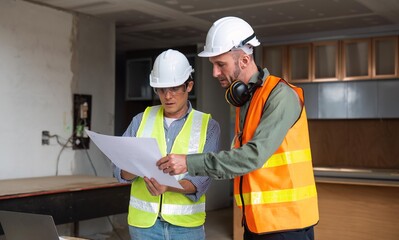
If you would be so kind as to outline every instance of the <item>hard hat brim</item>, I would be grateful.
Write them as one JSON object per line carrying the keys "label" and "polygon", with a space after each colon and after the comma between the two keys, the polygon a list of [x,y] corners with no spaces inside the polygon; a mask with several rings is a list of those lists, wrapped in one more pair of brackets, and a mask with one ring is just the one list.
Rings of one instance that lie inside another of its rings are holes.
{"label": "hard hat brim", "polygon": [[199,53],[198,56],[201,57],[212,57],[224,54],[226,52],[220,53],[216,53],[205,51],[203,51]]}
{"label": "hard hat brim", "polygon": [[184,84],[185,81],[184,81],[182,82],[181,82],[173,84],[158,84],[150,83],[150,86],[154,88],[162,88],[175,87],[179,86],[183,84]]}

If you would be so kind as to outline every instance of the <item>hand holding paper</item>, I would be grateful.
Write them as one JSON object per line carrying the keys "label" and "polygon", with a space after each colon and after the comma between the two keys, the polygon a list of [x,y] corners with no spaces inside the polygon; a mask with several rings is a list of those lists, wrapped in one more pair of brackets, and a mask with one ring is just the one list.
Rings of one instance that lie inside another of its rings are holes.
{"label": "hand holding paper", "polygon": [[155,138],[150,138],[121,137],[98,134],[92,131],[86,130],[88,135],[97,146],[114,164],[120,168],[138,176],[143,177],[154,178],[161,184],[181,189],[183,188],[174,177],[164,173],[156,167],[156,162],[162,157],[157,143]]}

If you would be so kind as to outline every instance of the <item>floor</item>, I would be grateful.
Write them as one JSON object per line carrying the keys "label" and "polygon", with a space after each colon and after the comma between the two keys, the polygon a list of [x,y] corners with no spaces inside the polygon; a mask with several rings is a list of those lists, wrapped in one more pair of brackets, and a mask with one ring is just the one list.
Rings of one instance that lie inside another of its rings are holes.
{"label": "floor", "polygon": [[226,209],[221,209],[207,212],[207,218],[205,224],[205,230],[206,232],[207,240],[229,240],[233,239],[233,209],[231,208],[224,208]]}
{"label": "floor", "polygon": [[[208,240],[229,240],[233,239],[233,208],[224,208],[207,212],[207,216],[205,224],[206,238]],[[93,235],[86,237],[92,240],[130,240],[128,230],[126,226],[122,228],[117,228],[113,232]]]}

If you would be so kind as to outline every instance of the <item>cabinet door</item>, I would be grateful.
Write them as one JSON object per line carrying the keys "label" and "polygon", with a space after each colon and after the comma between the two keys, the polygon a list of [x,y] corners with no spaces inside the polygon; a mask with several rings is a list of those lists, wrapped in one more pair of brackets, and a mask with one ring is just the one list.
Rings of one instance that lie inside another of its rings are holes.
{"label": "cabinet door", "polygon": [[371,39],[358,39],[356,40],[347,40],[343,41],[343,60],[342,58],[343,64],[343,80],[371,79]]}
{"label": "cabinet door", "polygon": [[311,47],[310,43],[308,44],[292,45],[288,47],[289,57],[289,67],[288,65],[289,71],[288,70],[289,75],[288,78],[290,82],[311,82],[311,63],[310,65],[311,59]]}
{"label": "cabinet door", "polygon": [[283,79],[287,79],[287,59],[286,52],[287,54],[286,46],[267,46],[263,48],[263,62],[262,66],[266,67],[270,73],[271,74],[275,76],[282,77]]}
{"label": "cabinet door", "polygon": [[127,60],[126,67],[126,100],[152,100],[152,89],[149,84],[149,76],[151,71],[152,63],[152,58],[140,58],[138,59],[131,59]]}
{"label": "cabinet door", "polygon": [[393,78],[398,76],[398,39],[397,35],[392,37],[387,37],[373,38],[373,45],[372,74],[373,78]]}
{"label": "cabinet door", "polygon": [[334,81],[338,80],[338,51],[338,41],[331,41],[327,42],[314,42],[313,47],[312,70],[313,68],[312,77],[313,81]]}

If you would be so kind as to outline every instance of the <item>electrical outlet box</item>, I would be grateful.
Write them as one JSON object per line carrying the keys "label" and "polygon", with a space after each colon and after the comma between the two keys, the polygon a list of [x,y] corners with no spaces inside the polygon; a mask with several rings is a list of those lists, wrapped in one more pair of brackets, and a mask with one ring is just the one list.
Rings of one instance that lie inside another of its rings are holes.
{"label": "electrical outlet box", "polygon": [[86,133],[85,134],[85,129],[90,130],[91,122],[91,111],[92,99],[91,95],[81,94],[74,94],[73,97],[73,135],[72,139],[73,143],[73,149],[89,149],[90,140]]}
{"label": "electrical outlet box", "polygon": [[42,145],[49,145],[49,141],[50,135],[49,131],[43,130],[42,133]]}

